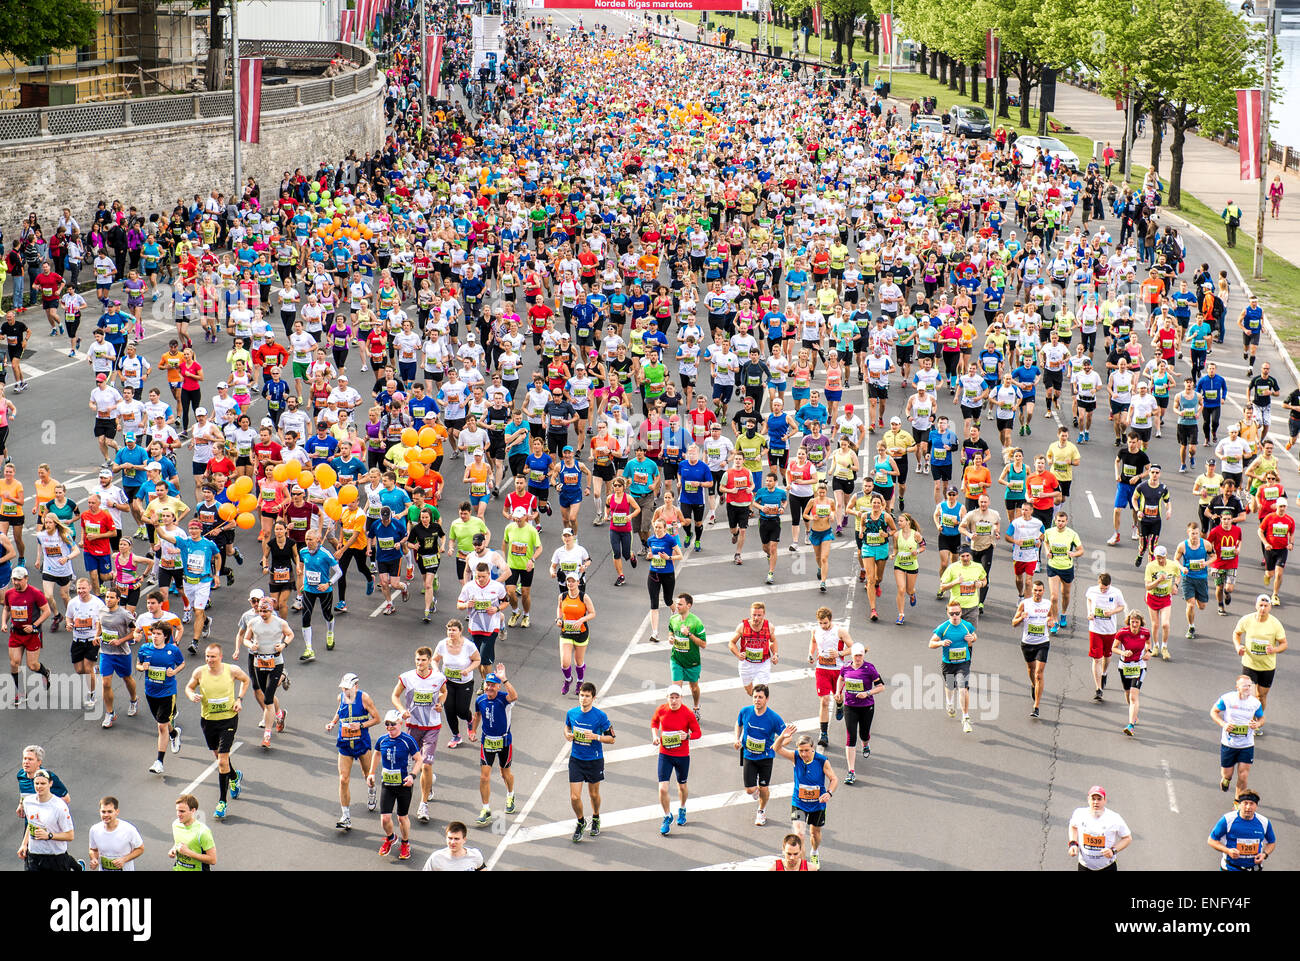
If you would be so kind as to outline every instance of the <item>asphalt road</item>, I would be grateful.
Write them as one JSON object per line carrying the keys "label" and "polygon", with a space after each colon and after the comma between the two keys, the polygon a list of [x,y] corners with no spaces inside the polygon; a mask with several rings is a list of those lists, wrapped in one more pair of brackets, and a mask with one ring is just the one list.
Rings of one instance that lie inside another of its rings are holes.
{"label": "asphalt road", "polygon": [[[810,552],[781,552],[776,585],[764,586],[756,536],[737,568],[725,529],[714,528],[677,580],[692,593],[712,640],[723,642],[757,596],[766,600],[785,656],[775,670],[771,708],[803,730],[814,730],[817,704],[804,653],[815,609],[828,603],[891,686],[878,700],[871,760],[857,762],[858,783],[835,792],[822,851],[825,869],[1073,869],[1065,854],[1066,823],[1092,783],[1101,783],[1136,835],[1122,859],[1125,869],[1213,870],[1218,860],[1204,842],[1211,825],[1230,805],[1217,788],[1218,733],[1207,713],[1238,672],[1228,633],[1263,582],[1251,534],[1230,619],[1202,614],[1198,639],[1183,641],[1181,605],[1175,606],[1171,663],[1156,662],[1148,674],[1137,738],[1121,736],[1127,713],[1117,690],[1094,704],[1081,596],[1095,570],[1109,569],[1131,604],[1142,595],[1130,540],[1108,550],[1113,450],[1100,423],[1076,473],[1069,509],[1086,548],[1068,628],[1053,640],[1041,720],[1028,719],[1028,685],[1011,616],[1016,604],[1008,553],[999,550],[974,663],[973,734],[945,715],[937,688],[938,658],[925,644],[944,611],[934,598],[936,555],[924,555],[917,605],[896,629],[887,592],[879,624],[870,624],[849,541],[835,544],[830,593],[820,595]],[[560,698],[556,629],[539,613],[530,629],[515,629],[498,649],[521,696],[513,717],[519,814],[506,818],[500,780],[493,780],[495,825],[471,831],[471,840],[499,870],[746,868],[775,851],[785,826],[791,766],[778,760],[767,827],[753,826],[754,804],[744,796],[729,731],[746,699],[722,643],[704,653],[704,744],[694,746],[689,823],[661,839],[648,722],[669,678],[667,649],[649,642],[643,567],[615,590],[604,530],[591,527],[586,504],[579,534],[597,561],[588,583],[598,612],[587,668],[618,736],[607,752],[602,837],[572,845],[562,713],[576,700]],[[338,832],[334,737],[324,732],[341,674],[355,670],[382,709],[397,674],[409,667],[414,648],[442,636],[420,624],[417,603],[382,620],[354,587],[351,612],[338,620],[338,647],[305,667],[291,662],[287,730],[263,753],[254,715],[243,719],[235,758],[246,788],[225,822],[214,823],[222,869],[418,870],[449,819],[472,821],[478,810],[476,749],[439,750],[432,823],[413,826],[414,858],[406,864],[380,862],[378,816],[366,813],[359,774],[353,781],[353,831]],[[114,794],[147,843],[141,868],[166,868],[174,797],[186,790],[198,794],[208,821],[217,794],[213,762],[200,743],[196,706],[182,703],[183,748],[167,756],[165,777],[145,773],[153,759],[154,727],[144,712],[107,730],[78,709],[10,710],[9,681],[0,680],[6,762],[16,766],[20,746],[36,741],[72,791],[80,854],[101,794]],[[36,333],[28,393],[11,397],[20,409],[9,447],[27,485],[43,461],[83,499],[98,461],[88,415],[89,368],[58,353],[55,339]],[[1271,868],[1300,864],[1292,839],[1300,777],[1288,657],[1284,658],[1251,780],[1282,840]],[[229,647],[248,588],[266,586],[251,566],[243,567],[233,588],[215,594],[216,637]],[[1192,476],[1168,472],[1176,512],[1165,531],[1178,532],[1192,517]],[[1238,402],[1244,394],[1245,370],[1229,339],[1220,365]],[[46,663],[66,674],[68,634],[47,638]],[[147,355],[156,362],[170,326],[161,319],[148,323]],[[1040,418],[1025,447],[1034,454],[1054,439],[1054,425]],[[843,725],[832,724],[831,764],[843,776]],[[1189,238],[1188,263],[1221,262],[1198,238]],[[910,509],[929,514],[929,479],[913,486]],[[1172,430],[1152,447],[1167,466],[1177,459]],[[199,345],[200,360],[215,370],[226,348]],[[453,577],[444,577],[439,603],[450,609]],[[1277,614],[1290,629],[1298,626],[1289,602]],[[444,507],[462,494],[452,471]],[[554,519],[544,534],[547,555],[557,542]],[[495,535],[502,527],[495,503],[488,518]],[[890,413],[900,413],[905,396],[894,390]],[[1283,454],[1286,478],[1295,477],[1296,460]],[[856,383],[845,400],[865,402]],[[1262,347],[1281,381],[1279,359]],[[540,579],[537,598],[551,601]],[[610,14],[612,30],[627,21]]]}

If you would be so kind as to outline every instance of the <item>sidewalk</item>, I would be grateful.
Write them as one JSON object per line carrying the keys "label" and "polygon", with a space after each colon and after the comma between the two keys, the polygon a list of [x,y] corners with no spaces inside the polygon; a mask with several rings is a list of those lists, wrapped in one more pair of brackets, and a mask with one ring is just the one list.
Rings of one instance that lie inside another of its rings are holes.
{"label": "sidewalk", "polygon": [[[1237,151],[1189,133],[1185,142],[1182,187],[1218,214],[1231,198],[1243,211],[1239,243],[1253,244],[1258,208],[1258,182],[1239,180],[1239,161]],[[1110,141],[1117,151],[1123,136],[1124,114],[1115,110],[1113,100],[1068,84],[1058,83],[1054,115],[1067,121],[1076,132],[1093,140]],[[1294,264],[1300,265],[1300,177],[1283,172],[1282,179],[1286,191],[1278,220],[1265,219],[1265,246]],[[1139,137],[1134,152],[1134,164],[1149,166],[1151,144],[1149,123],[1147,133]],[[1160,174],[1167,180],[1172,161],[1169,155],[1171,136],[1168,130],[1163,144]],[[1267,171],[1266,180],[1283,171],[1275,164]],[[1215,238],[1223,242],[1225,235],[1221,232]]]}

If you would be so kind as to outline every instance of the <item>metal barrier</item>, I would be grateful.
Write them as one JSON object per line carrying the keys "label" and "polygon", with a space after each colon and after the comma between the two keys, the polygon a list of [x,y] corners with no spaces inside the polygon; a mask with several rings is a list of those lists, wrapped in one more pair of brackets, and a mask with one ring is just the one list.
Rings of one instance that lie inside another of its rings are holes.
{"label": "metal barrier", "polygon": [[[0,112],[0,144],[127,129],[180,122],[207,120],[233,116],[233,93],[227,90],[44,108],[23,109]],[[357,65],[347,73],[286,84],[282,86],[262,87],[262,111],[268,113],[322,102],[365,90],[373,85],[376,73],[373,53],[364,47],[340,42],[309,42],[262,40],[240,41],[240,54],[297,66],[307,63],[327,64],[341,61]]]}

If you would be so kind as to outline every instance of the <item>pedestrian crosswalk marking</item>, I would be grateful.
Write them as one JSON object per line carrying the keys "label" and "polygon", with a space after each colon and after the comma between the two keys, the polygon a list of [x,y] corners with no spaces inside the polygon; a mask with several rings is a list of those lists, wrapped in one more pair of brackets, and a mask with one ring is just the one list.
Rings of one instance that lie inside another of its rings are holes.
{"label": "pedestrian crosswalk marking", "polygon": [[[667,696],[667,687],[665,687],[619,695],[604,698],[598,705],[602,710],[608,711],[614,708],[635,704],[644,704],[665,700]],[[699,683],[699,687],[702,693],[712,693],[743,688],[743,684],[738,676]],[[781,683],[787,681],[813,677],[813,668],[801,668],[793,670],[771,672],[769,684]]]}
{"label": "pedestrian crosswalk marking", "polygon": [[[607,764],[650,757],[658,755],[660,749],[651,742],[636,746],[606,751],[604,760]],[[706,734],[698,739],[689,742],[692,756],[697,750],[718,746],[726,746],[734,744],[734,730]],[[819,718],[812,717],[786,723],[794,724],[799,731],[816,730],[819,724]],[[684,706],[681,710],[690,710]]]}

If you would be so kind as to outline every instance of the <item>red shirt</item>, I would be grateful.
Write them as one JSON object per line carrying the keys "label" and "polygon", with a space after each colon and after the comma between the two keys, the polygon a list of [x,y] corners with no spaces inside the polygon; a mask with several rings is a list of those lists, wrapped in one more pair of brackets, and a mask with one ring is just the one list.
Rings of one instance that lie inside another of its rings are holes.
{"label": "red shirt", "polygon": [[[689,740],[701,738],[702,731],[693,711],[681,705],[675,711],[666,704],[660,704],[652,716],[651,726],[661,732],[660,754],[676,757],[685,757],[689,755]],[[678,746],[668,747],[666,742],[670,742],[680,740]],[[679,739],[671,735],[681,735]],[[669,735],[665,740],[664,735]]]}
{"label": "red shirt", "polygon": [[546,320],[554,314],[553,309],[543,303],[539,302],[529,306],[528,313],[531,325],[533,331],[539,333],[544,329]]}
{"label": "red shirt", "polygon": [[51,272],[38,274],[34,280],[34,288],[40,292],[43,300],[53,300],[57,298],[59,289],[63,286],[63,280],[58,274]]}
{"label": "red shirt", "polygon": [[201,389],[201,382],[196,375],[202,374],[203,366],[196,361],[192,363],[184,362],[180,364],[180,371],[182,379],[181,385],[183,390],[188,390],[197,391]]}
{"label": "red shirt", "polygon": [[1167,327],[1157,331],[1157,339],[1159,343],[1162,357],[1167,360],[1174,357],[1176,352],[1177,336],[1177,331],[1172,327]]}
{"label": "red shirt", "polygon": [[13,628],[18,625],[31,625],[40,615],[40,609],[47,601],[46,595],[29,584],[27,588],[20,590],[12,588],[5,592],[5,604],[8,608],[11,624],[11,635],[18,634]]}
{"label": "red shirt", "polygon": [[732,468],[727,470],[721,486],[725,489],[729,487],[734,489],[726,493],[726,503],[741,506],[747,505],[753,501],[753,478],[751,472],[743,468],[738,469]]}
{"label": "red shirt", "polygon": [[[739,645],[746,660],[752,663],[760,663],[770,659],[770,645],[772,637],[772,632],[769,622],[765,619],[757,631],[754,630],[751,620],[747,617],[740,625],[741,636]],[[759,652],[758,656],[749,654],[750,650]]]}
{"label": "red shirt", "polygon": [[271,467],[282,459],[282,448],[280,444],[274,441],[265,444],[259,441],[253,445],[252,449],[257,467],[258,478],[264,478]]}
{"label": "red shirt", "polygon": [[269,377],[270,368],[276,366],[284,366],[290,357],[286,349],[278,343],[265,343],[257,348],[252,354],[253,362],[263,369],[264,374]]}
{"label": "red shirt", "polygon": [[235,469],[234,461],[224,455],[214,455],[207,463],[208,472],[213,475],[219,474],[232,475]]}
{"label": "red shirt", "polygon": [[715,414],[710,410],[701,411],[697,409],[688,412],[687,417],[690,424],[690,432],[695,439],[699,441],[708,436],[711,426],[717,419]]}
{"label": "red shirt", "polygon": [[514,509],[518,507],[523,507],[529,516],[537,509],[538,502],[536,496],[526,491],[522,494],[513,491],[505,497],[505,506],[507,513],[513,514]]}
{"label": "red shirt", "polygon": [[98,512],[83,512],[79,520],[83,527],[84,541],[83,549],[86,554],[96,556],[107,556],[112,553],[115,526],[112,515],[102,510]]}
{"label": "red shirt", "polygon": [[[1026,490],[1036,510],[1050,510],[1055,502],[1055,493],[1059,488],[1059,483],[1052,472],[1045,471],[1041,473],[1029,474],[1026,478]],[[1042,496],[1033,496],[1041,490]]]}
{"label": "red shirt", "polygon": [[1205,537],[1214,555],[1210,565],[1214,569],[1234,570],[1238,567],[1242,534],[1240,527],[1234,524],[1225,530],[1221,525],[1215,525]]}
{"label": "red shirt", "polygon": [[1150,631],[1142,627],[1136,634],[1126,627],[1117,632],[1115,639],[1123,648],[1122,661],[1127,662],[1134,662],[1140,660],[1142,653],[1145,648],[1150,637]]}
{"label": "red shirt", "polygon": [[1260,530],[1269,549],[1278,550],[1288,549],[1295,530],[1295,521],[1293,516],[1288,514],[1281,514],[1274,512],[1262,518]]}

